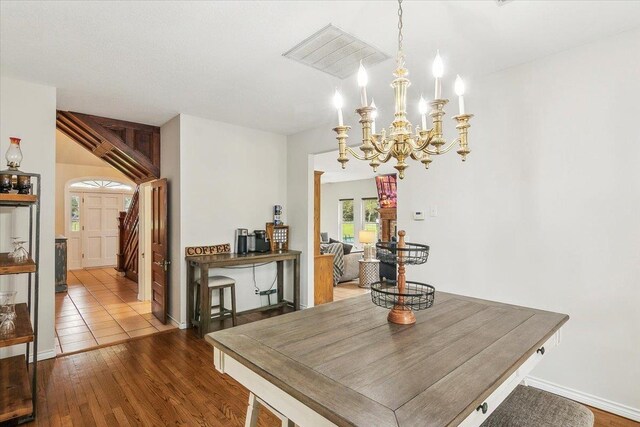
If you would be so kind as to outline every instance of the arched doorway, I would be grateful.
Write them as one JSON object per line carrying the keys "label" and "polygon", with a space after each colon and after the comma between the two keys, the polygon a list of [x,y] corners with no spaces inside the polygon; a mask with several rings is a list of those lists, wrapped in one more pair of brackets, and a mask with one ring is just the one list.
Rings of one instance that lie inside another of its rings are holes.
{"label": "arched doorway", "polygon": [[70,180],[65,187],[65,233],[68,239],[68,268],[71,270],[89,267],[103,267],[116,265],[116,255],[118,251],[118,220],[119,212],[129,208],[134,190],[133,186],[127,183],[104,177],[84,177]]}

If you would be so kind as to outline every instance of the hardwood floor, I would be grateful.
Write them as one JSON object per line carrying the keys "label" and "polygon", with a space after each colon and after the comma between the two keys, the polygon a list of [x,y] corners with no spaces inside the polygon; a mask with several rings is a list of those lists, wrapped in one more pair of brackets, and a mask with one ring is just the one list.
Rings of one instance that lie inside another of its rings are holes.
{"label": "hardwood floor", "polygon": [[[289,313],[294,311],[292,307],[286,306],[285,307],[263,311],[247,312],[237,315],[237,326],[241,325],[283,314]],[[232,327],[232,320],[228,318],[221,321],[211,321],[210,326],[210,332]]]}
{"label": "hardwood floor", "polygon": [[640,423],[597,409],[598,408],[588,407],[594,413],[595,419],[594,427],[639,427]]}
{"label": "hardwood floor", "polygon": [[[38,384],[38,419],[29,426],[138,426],[186,425],[193,426],[244,426],[248,391],[233,379],[218,373],[213,367],[211,347],[189,330],[176,330],[86,352],[62,356],[40,362]],[[596,418],[595,427],[639,427],[638,423],[592,408]],[[244,314],[238,318],[240,324],[276,315],[277,311]],[[279,419],[266,411],[262,411],[259,418],[259,427],[279,426]],[[218,322],[216,328],[224,326]]]}
{"label": "hardwood floor", "polygon": [[[28,424],[34,426],[132,426],[136,425],[155,426],[167,425],[212,426],[243,426],[248,398],[247,390],[229,377],[220,374],[213,368],[211,347],[190,331],[175,331],[152,336],[90,351],[43,361],[39,365],[38,415],[35,422]],[[262,410],[258,424],[263,427],[278,425],[278,418]]]}
{"label": "hardwood floor", "polygon": [[334,301],[337,301],[348,298],[349,298],[371,292],[369,289],[357,287],[359,282],[356,280],[351,282],[340,283],[334,287]]}

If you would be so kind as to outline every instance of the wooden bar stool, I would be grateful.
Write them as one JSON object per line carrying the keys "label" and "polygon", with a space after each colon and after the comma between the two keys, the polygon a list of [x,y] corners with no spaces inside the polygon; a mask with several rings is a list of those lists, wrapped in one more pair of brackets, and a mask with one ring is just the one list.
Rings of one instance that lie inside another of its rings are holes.
{"label": "wooden bar stool", "polygon": [[[216,275],[209,277],[208,294],[210,310],[218,309],[215,313],[209,313],[211,320],[223,320],[231,316],[233,326],[237,326],[236,311],[235,280],[229,277]],[[201,316],[200,309],[200,292],[201,280],[199,279],[195,282],[194,293],[195,306],[193,311],[194,315],[194,319],[192,319],[192,323],[200,327],[200,320]],[[225,308],[224,303],[224,290],[230,287],[231,297],[231,309]],[[219,304],[215,305],[212,304],[212,298],[213,294],[217,289],[219,293]],[[206,333],[209,331],[203,331]]]}

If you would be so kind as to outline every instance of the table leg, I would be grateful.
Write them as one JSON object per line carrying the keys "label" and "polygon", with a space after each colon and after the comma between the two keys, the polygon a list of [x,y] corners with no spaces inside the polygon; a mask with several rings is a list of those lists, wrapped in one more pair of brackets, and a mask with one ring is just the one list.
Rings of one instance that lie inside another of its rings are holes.
{"label": "table leg", "polygon": [[260,405],[255,395],[250,392],[245,423],[245,427],[256,427],[259,413]]}
{"label": "table leg", "polygon": [[211,311],[209,295],[209,269],[208,265],[202,265],[200,273],[200,315],[199,334],[200,338],[203,338],[205,334],[209,332],[209,327],[211,316]]}
{"label": "table leg", "polygon": [[[281,427],[296,427],[296,425],[293,421],[289,420],[286,416],[279,412],[261,399],[250,392],[249,406],[253,405],[252,415],[260,412],[256,408],[260,409],[265,408],[278,418],[280,419],[281,423]],[[254,397],[254,403],[251,402],[251,398],[252,394]],[[247,421],[249,418],[249,412],[248,410]]]}
{"label": "table leg", "polygon": [[294,310],[300,310],[300,257],[298,254],[294,260],[294,273],[293,271],[294,277]]}
{"label": "table leg", "polygon": [[276,262],[277,266],[277,302],[280,303],[284,301],[284,275],[283,271],[284,263],[283,261],[278,261]]}

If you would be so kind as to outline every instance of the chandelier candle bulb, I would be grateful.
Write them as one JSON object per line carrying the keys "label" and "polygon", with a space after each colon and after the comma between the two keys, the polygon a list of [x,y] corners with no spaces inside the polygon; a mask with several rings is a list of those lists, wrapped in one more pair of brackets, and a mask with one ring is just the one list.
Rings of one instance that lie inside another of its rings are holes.
{"label": "chandelier candle bulb", "polygon": [[333,100],[334,101],[334,105],[337,109],[338,113],[338,122],[339,126],[344,126],[343,119],[342,108],[343,104],[343,100],[339,92],[336,89]]}
{"label": "chandelier candle bulb", "polygon": [[459,75],[457,75],[455,82],[454,89],[459,98],[459,114],[464,116],[465,112],[464,95],[465,90],[465,86],[463,81]]}
{"label": "chandelier candle bulb", "polygon": [[371,113],[372,120],[371,127],[371,132],[372,134],[376,134],[376,119],[378,115],[378,114],[374,99],[372,97],[372,102],[370,106],[373,109]]}
{"label": "chandelier candle bulb", "polygon": [[365,108],[368,104],[366,89],[366,86],[368,82],[368,77],[365,68],[360,60],[360,64],[357,77],[358,81],[358,85],[360,86],[361,90],[361,105]]}
{"label": "chandelier candle bulb", "polygon": [[435,99],[441,99],[442,96],[441,79],[443,75],[444,67],[443,62],[438,49],[437,53],[433,63],[432,69],[433,75],[435,78]]}
{"label": "chandelier candle bulb", "polygon": [[427,109],[427,103],[423,96],[421,96],[419,103],[419,111],[421,115],[421,119],[422,131],[426,131],[427,129],[426,119]]}

